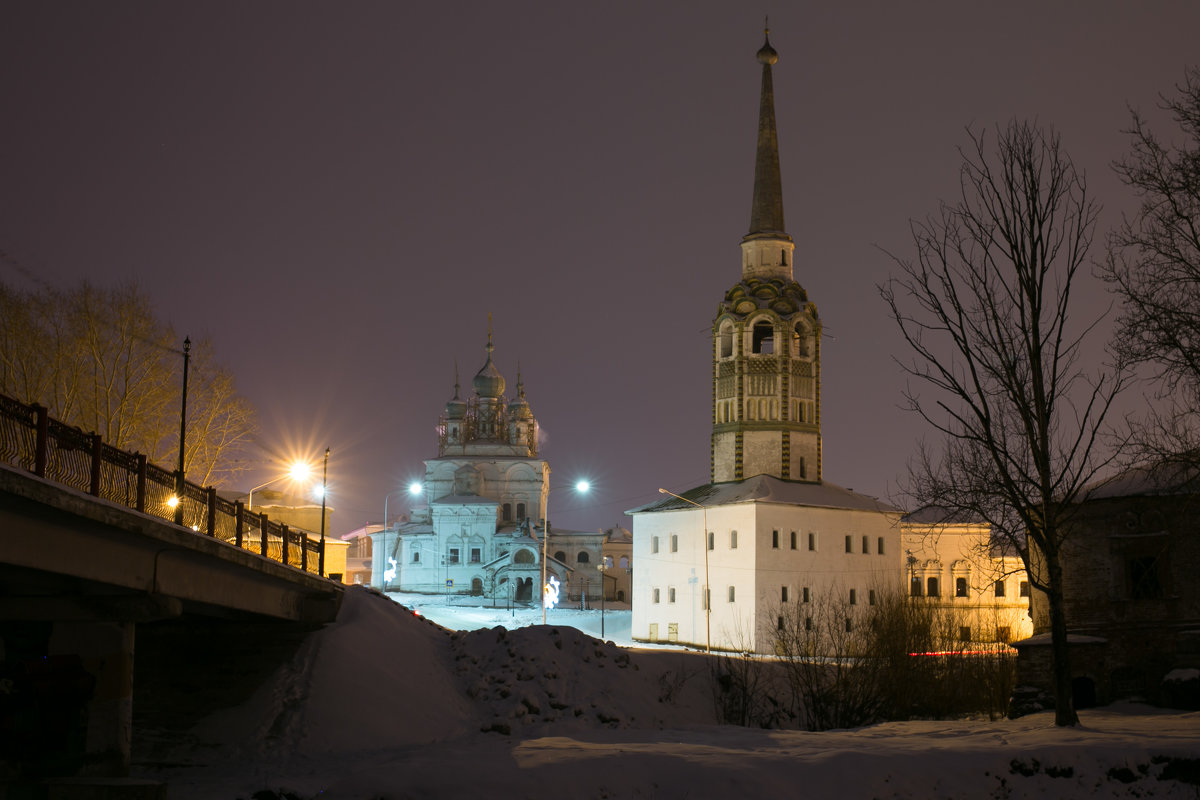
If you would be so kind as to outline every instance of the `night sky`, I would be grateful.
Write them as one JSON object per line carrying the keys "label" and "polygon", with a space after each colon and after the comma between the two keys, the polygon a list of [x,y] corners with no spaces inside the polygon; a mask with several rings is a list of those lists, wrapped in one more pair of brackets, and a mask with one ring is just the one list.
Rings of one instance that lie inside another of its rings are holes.
{"label": "night sky", "polygon": [[[749,224],[764,12],[769,13],[787,228],[797,244],[795,273],[825,321],[822,373],[825,480],[873,495],[889,497],[922,428],[903,410],[897,333],[875,288],[893,268],[886,251],[909,254],[908,222],[955,198],[964,126],[989,127],[1018,116],[1054,126],[1103,207],[1097,238],[1135,202],[1108,167],[1126,149],[1130,105],[1166,129],[1155,105],[1199,59],[1200,4],[1192,2],[746,3],[58,2],[0,3],[0,279],[15,285],[138,282],[181,336],[208,337],[262,417],[261,450],[242,490],[282,474],[284,459],[330,450],[329,481],[335,534],[376,521],[409,505],[401,489],[437,453],[436,420],[453,391],[456,359],[465,393],[483,360],[491,311],[497,362],[514,395],[518,361],[557,487],[590,477],[595,490],[583,500],[566,488],[551,495],[550,517],[560,528],[591,529],[629,523],[624,510],[708,480],[711,324],[723,292],[740,279],[740,241]],[[1091,278],[1080,290],[1081,313],[1103,309],[1109,300]]]}

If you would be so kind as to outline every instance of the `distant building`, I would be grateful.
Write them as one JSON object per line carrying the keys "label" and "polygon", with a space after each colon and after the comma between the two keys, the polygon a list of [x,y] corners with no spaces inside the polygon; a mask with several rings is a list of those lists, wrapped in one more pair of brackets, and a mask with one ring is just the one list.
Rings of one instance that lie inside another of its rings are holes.
{"label": "distant building", "polygon": [[[311,541],[319,540],[322,529],[322,504],[309,498],[286,492],[270,489],[254,490],[253,497],[249,494],[232,494],[229,499],[249,504],[246,508],[247,513],[262,514],[272,521],[285,525],[291,530],[304,532]],[[326,505],[324,518],[326,535],[325,544],[325,575],[337,581],[348,582],[346,574],[346,555],[349,545],[341,539],[331,536],[332,506]]]}
{"label": "distant building", "polygon": [[547,499],[551,489],[549,464],[538,455],[538,428],[519,373],[516,399],[505,401],[506,382],[492,361],[493,346],[489,330],[486,361],[472,381],[473,397],[460,400],[458,384],[438,423],[438,457],[425,460],[424,506],[413,509],[410,522],[369,534],[373,542],[372,585],[389,590],[413,592],[469,594],[501,601],[541,603],[544,549],[546,553],[546,577],[557,582],[564,602],[584,591],[598,597],[600,582],[595,566],[599,563],[603,533],[556,529],[547,519]]}
{"label": "distant building", "polygon": [[[1091,488],[1079,506],[1062,549],[1062,584],[1069,637],[1073,690],[1076,707],[1104,704],[1120,698],[1135,697],[1178,707],[1200,708],[1200,583],[1194,573],[1200,558],[1200,483],[1194,468],[1169,465],[1131,470]],[[1019,683],[1052,697],[1048,608],[1045,596],[1035,588],[1033,595],[1034,638],[1018,643]]]}
{"label": "distant building", "polygon": [[1033,634],[1033,623],[1030,613],[1030,585],[1020,556],[992,538],[990,526],[983,522],[971,521],[937,507],[927,507],[904,516],[900,522],[907,591],[913,602],[923,602],[949,614],[944,621],[957,627],[959,640],[968,642],[1010,644]]}

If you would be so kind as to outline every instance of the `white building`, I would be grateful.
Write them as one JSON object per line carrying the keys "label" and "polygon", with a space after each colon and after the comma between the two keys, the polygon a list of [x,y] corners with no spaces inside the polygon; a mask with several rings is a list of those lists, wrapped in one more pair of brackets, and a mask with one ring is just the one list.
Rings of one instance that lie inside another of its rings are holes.
{"label": "white building", "polygon": [[920,580],[920,603],[945,599],[947,607],[969,612],[962,625],[963,635],[1007,642],[1028,630],[1027,598],[1018,593],[1024,577],[1012,559],[989,558],[987,526],[933,524],[929,518],[917,515],[901,526],[901,512],[881,501],[825,482],[822,471],[821,406],[821,324],[816,307],[793,276],[795,244],[784,226],[781,177],[775,120],[772,69],[779,57],[767,41],[758,52],[762,75],[755,174],[750,230],[742,239],[741,280],[725,293],[712,326],[712,427],[709,483],[677,493],[663,490],[665,498],[632,510],[634,570],[632,632],[636,640],[677,642],[723,650],[773,653],[777,631],[789,616],[811,628],[813,617],[846,614],[846,626],[885,592],[907,593],[906,571]]}
{"label": "white building", "polygon": [[[570,595],[570,586],[587,586],[575,573],[587,575],[598,594],[602,534],[554,529],[547,521],[547,500],[551,488],[549,464],[538,455],[538,427],[518,374],[517,397],[508,403],[503,395],[507,384],[492,360],[493,346],[489,330],[486,362],[472,380],[474,395],[468,400],[459,399],[459,384],[438,424],[438,457],[425,460],[424,506],[414,508],[409,522],[373,534],[372,585],[382,589],[413,592],[471,594],[504,601],[539,602],[542,596],[543,554],[546,550],[546,579],[553,577],[563,588],[564,597]],[[551,533],[547,544],[542,541],[547,527]]]}

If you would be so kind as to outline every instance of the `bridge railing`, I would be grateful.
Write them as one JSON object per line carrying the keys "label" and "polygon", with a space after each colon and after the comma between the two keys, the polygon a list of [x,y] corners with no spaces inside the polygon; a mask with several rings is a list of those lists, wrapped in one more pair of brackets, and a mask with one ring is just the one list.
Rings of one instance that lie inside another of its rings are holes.
{"label": "bridge railing", "polygon": [[241,502],[219,497],[215,489],[184,481],[182,496],[176,496],[176,473],[149,462],[143,454],[126,452],[103,442],[98,434],[90,434],[49,417],[45,407],[29,405],[0,394],[0,461],[29,471],[38,476],[168,521],[181,520],[183,525],[194,531],[306,571],[319,571],[324,562],[323,542],[311,540],[307,535],[246,509]]}

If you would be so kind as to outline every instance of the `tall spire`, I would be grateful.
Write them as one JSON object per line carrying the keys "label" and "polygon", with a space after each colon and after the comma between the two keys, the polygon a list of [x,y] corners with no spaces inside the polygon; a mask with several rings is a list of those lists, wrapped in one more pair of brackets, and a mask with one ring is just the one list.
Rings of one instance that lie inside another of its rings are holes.
{"label": "tall spire", "polygon": [[769,43],[769,27],[764,32],[764,45],[757,53],[757,60],[763,64],[751,222],[749,232],[744,240],[766,237],[791,241],[784,228],[781,173],[775,117],[772,75],[772,65],[778,61],[778,54]]}

